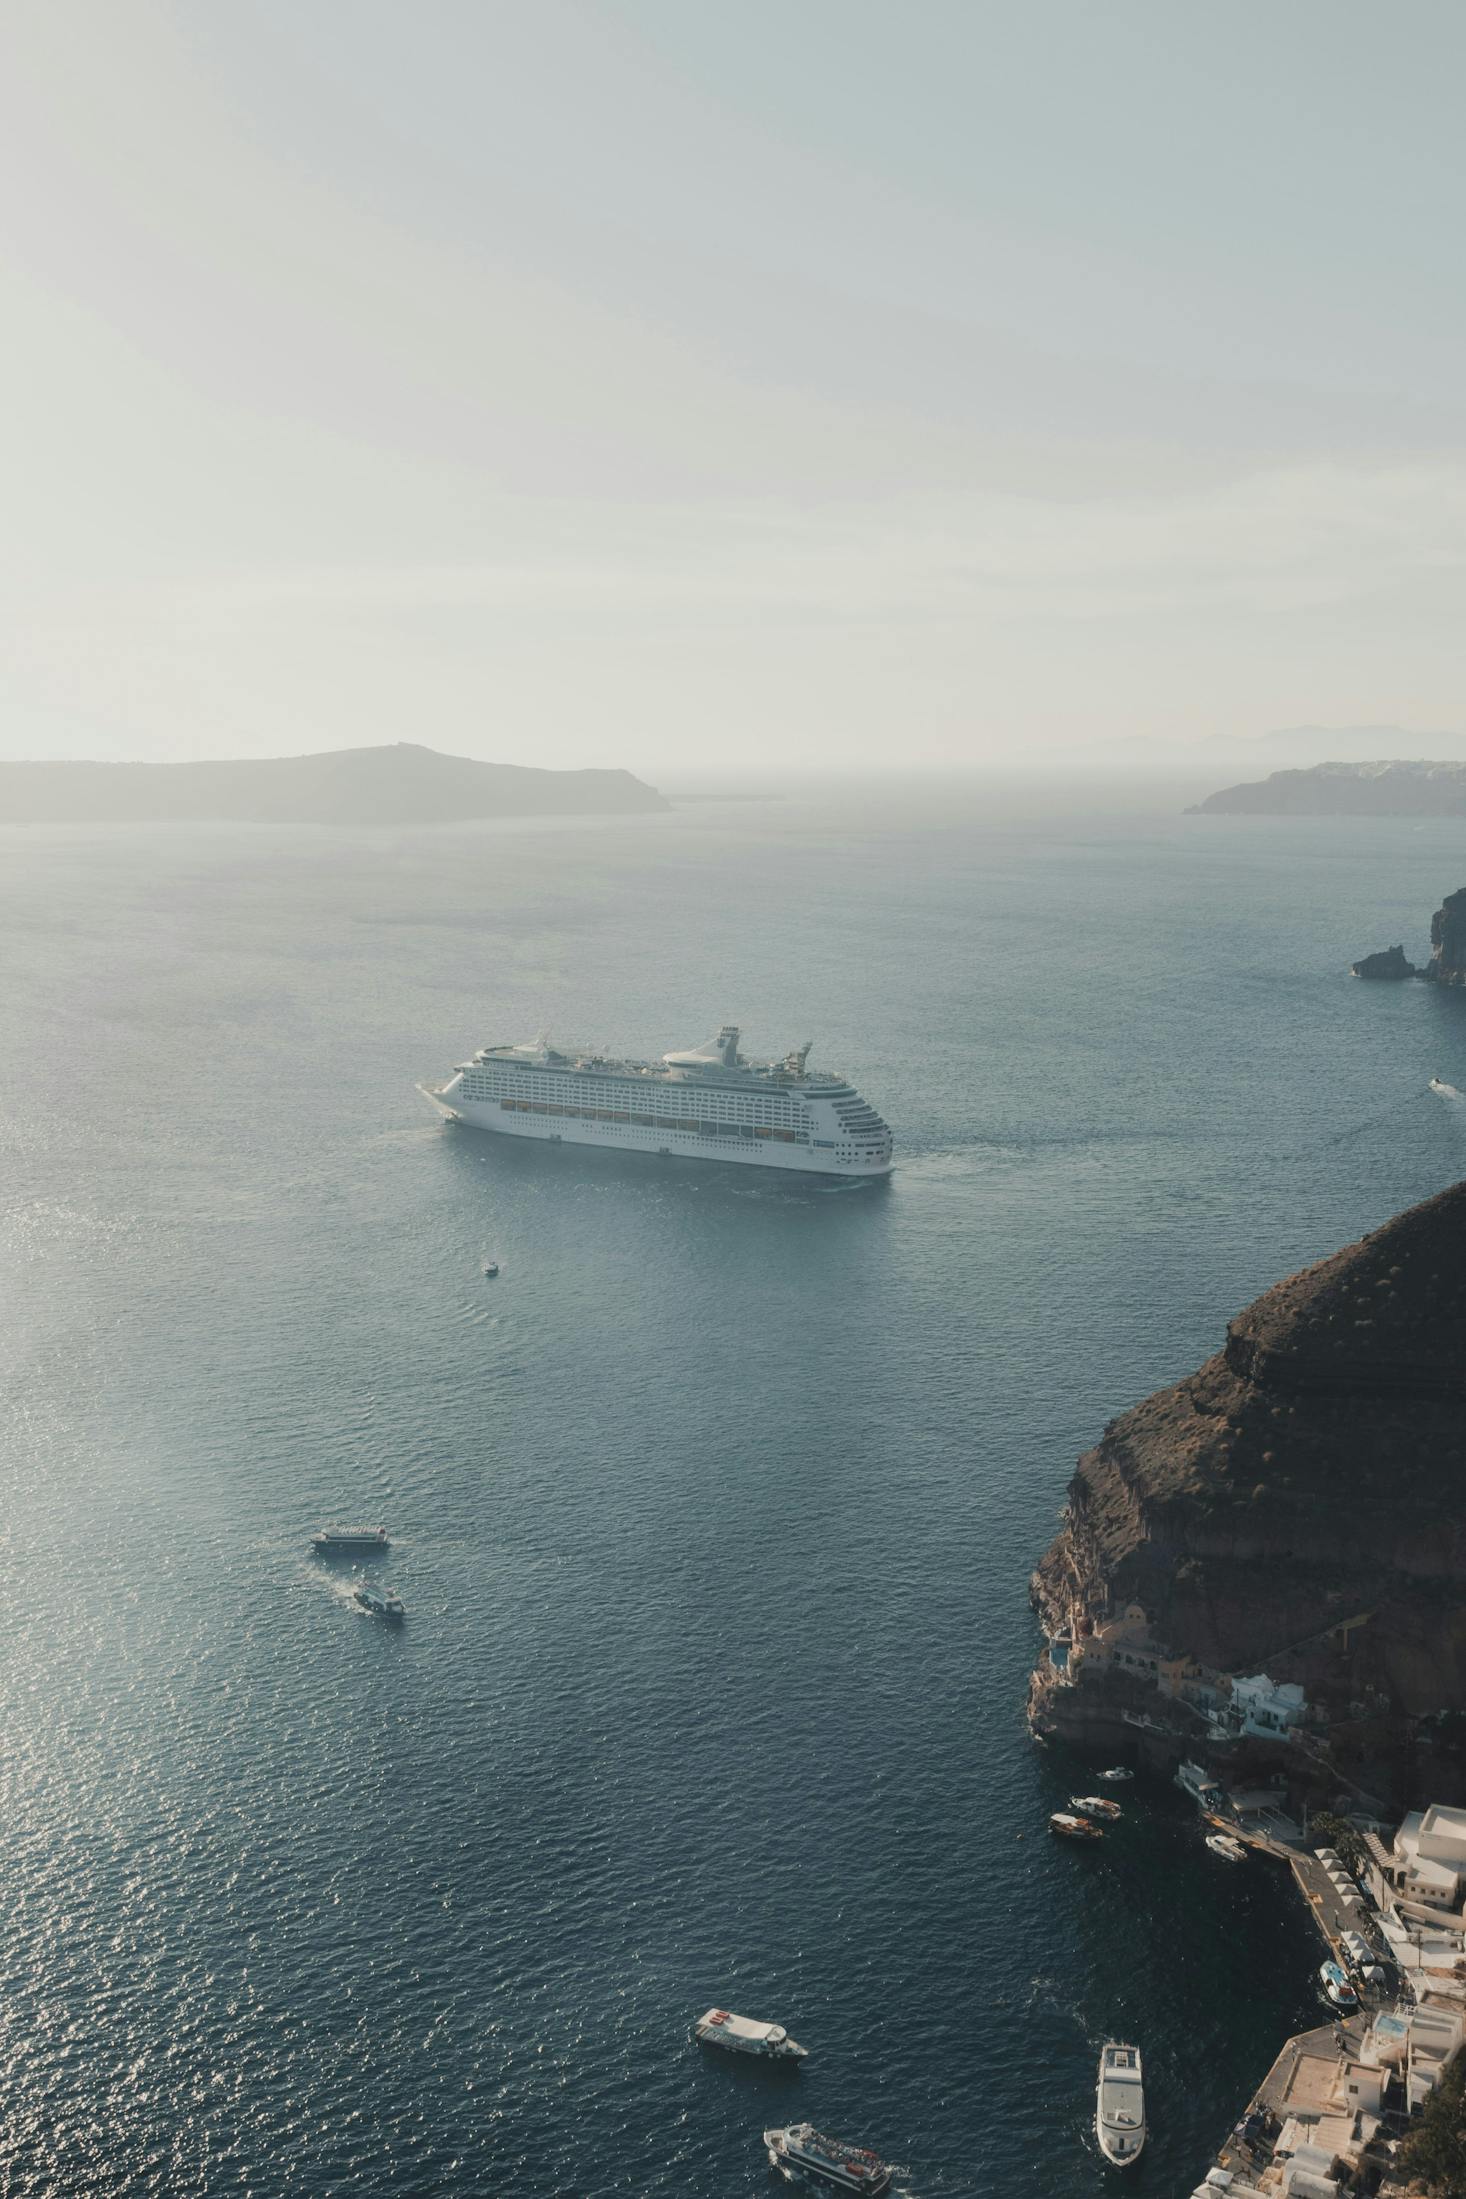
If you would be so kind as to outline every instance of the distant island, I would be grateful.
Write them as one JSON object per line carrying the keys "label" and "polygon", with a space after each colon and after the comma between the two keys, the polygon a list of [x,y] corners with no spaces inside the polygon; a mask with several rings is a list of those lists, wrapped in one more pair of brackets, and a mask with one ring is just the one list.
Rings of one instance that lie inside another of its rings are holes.
{"label": "distant island", "polygon": [[384,826],[439,824],[527,816],[625,814],[666,811],[670,806],[659,792],[623,769],[552,770],[492,763],[445,755],[418,744],[400,743],[291,757],[166,763],[62,762],[0,762],[0,824],[78,822],[225,822]]}
{"label": "distant island", "polygon": [[1276,771],[1264,780],[1243,783],[1210,795],[1187,814],[1240,814],[1321,817],[1325,816],[1466,815],[1466,762],[1377,760],[1369,762],[1329,761],[1305,768]]}

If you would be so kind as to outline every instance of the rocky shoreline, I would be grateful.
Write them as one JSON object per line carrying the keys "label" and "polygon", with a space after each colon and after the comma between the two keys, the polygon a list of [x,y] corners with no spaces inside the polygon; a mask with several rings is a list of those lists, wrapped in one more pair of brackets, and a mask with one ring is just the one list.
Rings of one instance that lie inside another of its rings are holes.
{"label": "rocky shoreline", "polygon": [[1234,1780],[1279,1776],[1313,1805],[1343,1793],[1391,1805],[1423,1781],[1442,1800],[1466,1799],[1466,1354],[1466,1183],[1400,1215],[1368,1238],[1274,1287],[1230,1322],[1223,1349],[1193,1373],[1117,1418],[1077,1464],[1060,1531],[1034,1572],[1031,1591],[1048,1639],[1032,1677],[1027,1713],[1034,1733],[1166,1765],[1206,1743]]}

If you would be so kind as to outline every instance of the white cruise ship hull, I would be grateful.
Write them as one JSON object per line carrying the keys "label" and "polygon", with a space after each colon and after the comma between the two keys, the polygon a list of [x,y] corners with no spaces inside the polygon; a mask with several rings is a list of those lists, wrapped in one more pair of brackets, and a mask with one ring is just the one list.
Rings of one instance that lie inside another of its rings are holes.
{"label": "white cruise ship hull", "polygon": [[458,1080],[445,1087],[418,1087],[447,1118],[502,1135],[683,1158],[846,1177],[878,1177],[890,1174],[892,1160],[862,1161],[803,1147],[710,1137],[693,1130],[646,1129],[632,1124],[590,1123],[565,1116],[553,1117],[507,1112],[494,1102],[480,1103],[465,1099],[455,1089]]}

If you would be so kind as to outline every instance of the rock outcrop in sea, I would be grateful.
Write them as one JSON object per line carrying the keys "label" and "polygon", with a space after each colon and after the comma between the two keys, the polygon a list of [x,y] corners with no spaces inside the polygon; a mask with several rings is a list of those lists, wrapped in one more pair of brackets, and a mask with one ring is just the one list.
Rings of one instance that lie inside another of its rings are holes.
{"label": "rock outcrop in sea", "polygon": [[1365,956],[1351,966],[1351,974],[1357,978],[1386,981],[1407,979],[1420,974],[1404,955],[1403,944]]}
{"label": "rock outcrop in sea", "polygon": [[1034,1574],[1034,1594],[1051,1640],[1031,1683],[1030,1720],[1039,1734],[1192,1753],[1230,1732],[1250,1747],[1269,1722],[1237,1685],[1263,1675],[1307,1706],[1276,1710],[1282,1755],[1378,1793],[1407,1790],[1422,1753],[1431,1755],[1431,1792],[1445,1798],[1466,1790],[1466,1561],[1466,1182],[1401,1215],[1358,1243],[1273,1287],[1229,1323],[1224,1348],[1195,1372],[1120,1416],[1077,1464],[1060,1532]]}
{"label": "rock outcrop in sea", "polygon": [[1421,974],[1432,982],[1457,986],[1466,985],[1466,886],[1447,896],[1433,917],[1431,927],[1431,962]]}

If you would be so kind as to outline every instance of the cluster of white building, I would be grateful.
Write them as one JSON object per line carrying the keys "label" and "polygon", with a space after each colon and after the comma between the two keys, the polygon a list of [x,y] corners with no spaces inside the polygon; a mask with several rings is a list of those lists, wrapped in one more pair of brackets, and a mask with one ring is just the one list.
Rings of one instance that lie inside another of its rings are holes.
{"label": "cluster of white building", "polygon": [[1425,2004],[1375,2016],[1354,2055],[1300,2051],[1287,2080],[1280,2126],[1268,2164],[1254,2176],[1215,2166],[1193,2195],[1194,2199],[1336,2199],[1351,2187],[1365,2151],[1379,2132],[1392,2080],[1398,2079],[1409,2111],[1419,2108],[1462,2043],[1466,2009]]}
{"label": "cluster of white building", "polygon": [[1295,1683],[1276,1684],[1266,1673],[1237,1678],[1208,1667],[1189,1655],[1173,1653],[1153,1639],[1148,1616],[1142,1607],[1132,1602],[1103,1620],[1076,1613],[1068,1629],[1050,1641],[1050,1661],[1056,1680],[1077,1685],[1084,1676],[1111,1672],[1154,1688],[1163,1697],[1188,1705],[1206,1720],[1212,1737],[1220,1741],[1245,1737],[1276,1740],[1289,1737],[1302,1725],[1307,1708],[1304,1690]]}
{"label": "cluster of white building", "polygon": [[1324,2030],[1294,2042],[1280,2082],[1270,2080],[1268,2098],[1281,2123],[1265,2167],[1248,2171],[1215,2166],[1192,2199],[1333,2199],[1353,2188],[1366,2150],[1379,2133],[1387,2107],[1412,2115],[1420,2109],[1466,2040],[1466,1810],[1435,1806],[1409,1814],[1388,1843],[1373,1831],[1363,1835],[1367,1856],[1365,1879],[1377,1911],[1373,1920],[1403,1976],[1407,1996],[1398,2007],[1375,2013],[1357,2046],[1341,2046]]}
{"label": "cluster of white building", "polygon": [[1424,1811],[1408,1813],[1388,1847],[1373,1832],[1364,1835],[1368,1858],[1366,1882],[1379,1910],[1378,1924],[1394,1959],[1417,1997],[1427,1994],[1466,2002],[1466,1810],[1434,1805]]}

